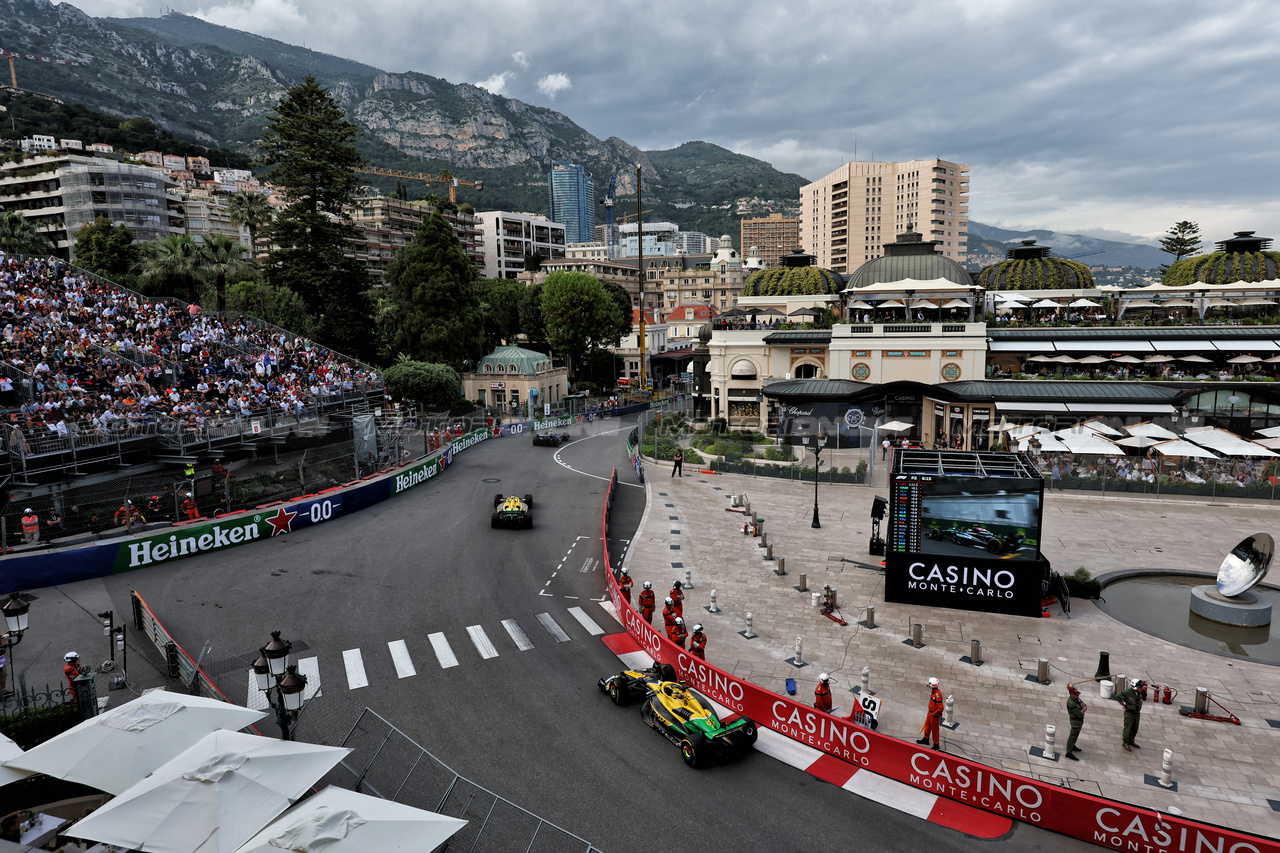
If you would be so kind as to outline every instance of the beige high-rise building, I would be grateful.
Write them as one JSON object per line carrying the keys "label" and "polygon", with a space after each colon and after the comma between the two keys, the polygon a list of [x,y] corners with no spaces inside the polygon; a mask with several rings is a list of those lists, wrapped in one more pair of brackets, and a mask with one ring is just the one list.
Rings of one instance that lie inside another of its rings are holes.
{"label": "beige high-rise building", "polygon": [[758,248],[758,254],[765,266],[772,268],[779,266],[779,258],[800,247],[800,219],[788,218],[780,213],[772,213],[765,217],[741,220],[741,239],[739,245],[745,254],[752,247]]}
{"label": "beige high-rise building", "polygon": [[816,264],[840,273],[851,273],[864,262],[882,256],[882,245],[890,242],[910,224],[926,239],[937,244],[940,253],[963,264],[967,256],[969,165],[933,159],[902,162],[850,162],[800,190],[800,239],[803,249],[817,257]]}

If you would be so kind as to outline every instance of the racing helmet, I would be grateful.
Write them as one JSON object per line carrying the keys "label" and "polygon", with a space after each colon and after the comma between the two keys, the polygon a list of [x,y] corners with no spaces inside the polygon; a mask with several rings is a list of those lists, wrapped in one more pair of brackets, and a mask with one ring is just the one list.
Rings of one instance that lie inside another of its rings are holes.
{"label": "racing helmet", "polygon": [[703,626],[700,624],[696,624],[693,626],[693,630],[696,634],[696,632],[700,632],[703,630]]}
{"label": "racing helmet", "polygon": [[928,679],[928,684],[931,688],[935,688],[941,686],[939,681],[936,677],[932,677]]}
{"label": "racing helmet", "polygon": [[675,623],[679,625],[683,625],[684,621],[681,616],[680,618],[678,615],[675,619]]}
{"label": "racing helmet", "polygon": [[644,582],[643,583],[643,588],[646,589],[651,589],[652,585],[650,581],[646,581]]}
{"label": "racing helmet", "polygon": [[820,681],[825,684],[829,682],[829,674],[825,672],[819,674]]}
{"label": "racing helmet", "polygon": [[25,513],[30,514],[33,512],[32,508],[28,507],[24,510]]}
{"label": "racing helmet", "polygon": [[64,655],[64,661],[70,662],[78,659],[79,657],[78,653],[74,651],[70,651]]}
{"label": "racing helmet", "polygon": [[671,605],[674,603],[672,598],[668,596],[664,599],[664,603],[667,605]]}

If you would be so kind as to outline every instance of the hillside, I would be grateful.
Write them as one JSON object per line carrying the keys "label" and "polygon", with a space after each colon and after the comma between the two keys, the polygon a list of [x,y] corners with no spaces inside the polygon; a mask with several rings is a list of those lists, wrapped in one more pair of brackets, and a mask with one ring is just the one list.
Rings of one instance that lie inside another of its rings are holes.
{"label": "hillside", "polygon": [[[1154,269],[1169,261],[1171,257],[1156,247],[1139,244],[1111,241],[1086,236],[1040,229],[1016,231],[969,221],[969,233],[986,241],[996,241],[1011,245],[1023,239],[1035,238],[1039,245],[1052,247],[1054,257],[1077,259],[1088,266],[1133,267],[1144,269]],[[974,242],[971,238],[971,253]]]}
{"label": "hillside", "polygon": [[[707,143],[690,143],[666,152],[643,152],[620,139],[599,140],[559,112],[416,72],[395,73],[174,13],[158,18],[93,18],[66,2],[54,5],[47,0],[6,0],[0,7],[6,50],[72,60],[74,67],[18,60],[19,86],[123,118],[145,116],[176,137],[251,154],[269,113],[287,89],[310,74],[333,93],[362,132],[358,145],[371,164],[428,174],[447,166],[461,178],[485,183],[483,194],[460,187],[459,199],[480,208],[546,211],[546,172],[552,160],[582,163],[592,174],[601,196],[612,173],[618,177],[619,208],[634,200],[635,165],[644,166],[646,207],[691,229],[737,234],[732,202],[745,194],[793,202],[804,179]],[[369,183],[390,190],[396,181],[369,176]],[[671,202],[693,200],[695,206],[677,210]]]}

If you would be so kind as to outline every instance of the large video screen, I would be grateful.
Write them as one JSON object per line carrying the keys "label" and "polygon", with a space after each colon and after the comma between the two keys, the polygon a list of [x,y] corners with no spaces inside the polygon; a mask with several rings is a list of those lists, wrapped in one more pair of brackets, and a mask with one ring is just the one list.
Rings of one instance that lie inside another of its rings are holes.
{"label": "large video screen", "polygon": [[920,474],[901,474],[893,476],[889,549],[895,552],[1011,560],[1039,560],[1042,515],[1043,479],[961,477]]}

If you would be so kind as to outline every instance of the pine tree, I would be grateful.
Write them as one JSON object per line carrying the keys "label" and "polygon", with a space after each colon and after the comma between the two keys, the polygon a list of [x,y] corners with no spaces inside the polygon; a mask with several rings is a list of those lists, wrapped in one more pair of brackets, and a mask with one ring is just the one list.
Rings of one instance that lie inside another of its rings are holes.
{"label": "pine tree", "polygon": [[480,299],[471,264],[452,228],[437,210],[433,210],[418,229],[412,242],[395,255],[384,276],[384,283],[389,287],[392,306],[392,349],[417,361],[445,364],[460,369],[464,360],[478,360],[483,339],[483,322]]}
{"label": "pine tree", "polygon": [[[1174,255],[1174,263],[1199,252],[1201,243],[1199,227],[1196,223],[1189,221],[1179,221],[1167,233],[1167,237],[1161,239],[1160,243],[1162,251]],[[1164,266],[1162,270],[1168,267]]]}
{"label": "pine tree", "polygon": [[309,76],[303,83],[290,89],[276,108],[258,145],[261,165],[273,167],[263,177],[281,188],[286,206],[267,229],[274,246],[267,259],[267,280],[271,285],[287,287],[299,295],[315,320],[315,335],[322,343],[353,356],[370,356],[374,344],[368,273],[347,251],[355,233],[345,209],[353,204],[359,182],[353,170],[364,162],[352,143],[358,131],[326,89]]}

